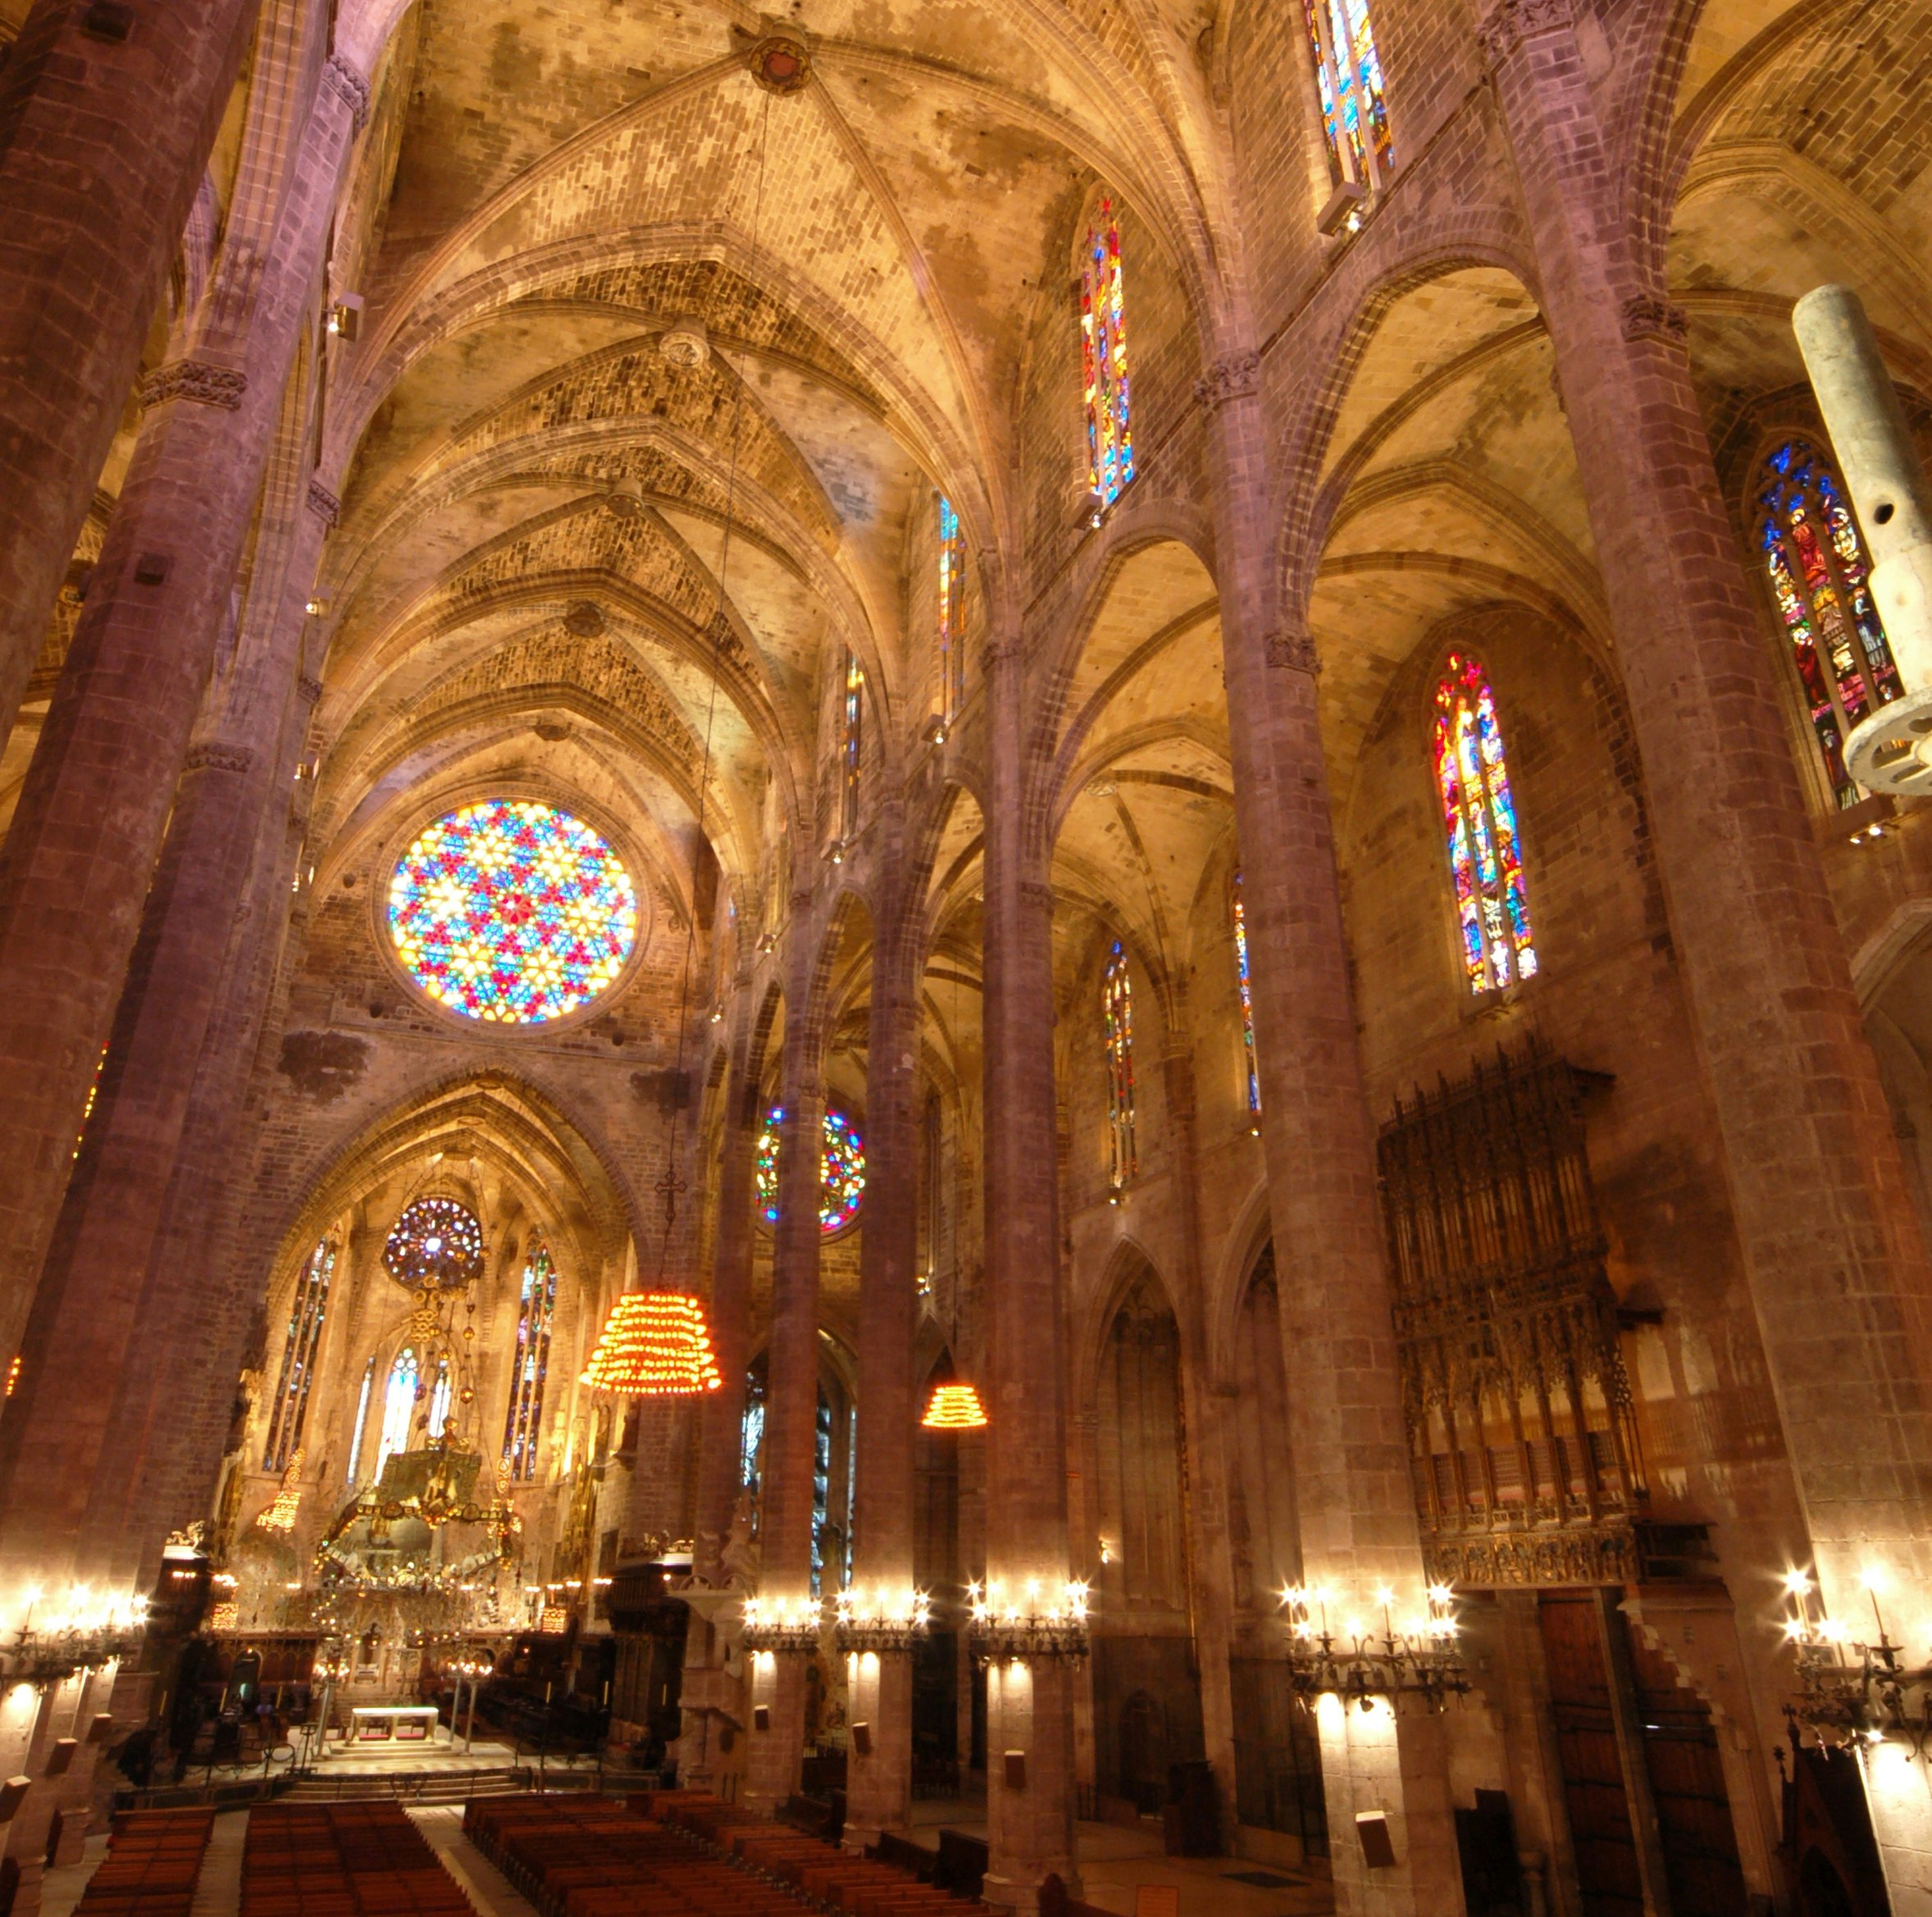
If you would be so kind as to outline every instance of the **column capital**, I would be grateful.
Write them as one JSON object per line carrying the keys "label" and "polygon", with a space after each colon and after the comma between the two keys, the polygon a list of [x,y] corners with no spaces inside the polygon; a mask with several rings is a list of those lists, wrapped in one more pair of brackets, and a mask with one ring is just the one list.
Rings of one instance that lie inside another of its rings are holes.
{"label": "column capital", "polygon": [[1051,911],[1055,906],[1055,896],[1052,885],[1046,880],[1035,878],[1023,878],[1018,881],[1018,889],[1022,899],[1030,904]]}
{"label": "column capital", "polygon": [[309,483],[307,497],[308,509],[323,521],[324,524],[332,530],[339,523],[340,511],[339,498],[318,480],[312,479]]}
{"label": "column capital", "polygon": [[185,359],[171,362],[150,375],[141,385],[139,403],[144,412],[174,400],[182,399],[228,411],[239,411],[248,383],[245,372],[201,361]]}
{"label": "column capital", "polygon": [[1652,294],[1637,294],[1625,299],[1620,307],[1620,329],[1624,339],[1633,342],[1649,339],[1682,347],[1688,337],[1688,321],[1684,310],[1664,296]]}
{"label": "column capital", "polygon": [[371,86],[366,76],[339,52],[331,55],[324,69],[321,81],[322,89],[339,99],[349,111],[353,130],[359,133],[367,123],[371,103]]}
{"label": "column capital", "polygon": [[1211,413],[1231,401],[1254,396],[1259,390],[1260,353],[1250,350],[1218,357],[1194,384],[1193,393],[1196,403]]}
{"label": "column capital", "polygon": [[208,740],[193,745],[185,757],[185,770],[209,769],[245,774],[254,764],[256,755],[252,748],[228,741]]}
{"label": "column capital", "polygon": [[1322,667],[1314,638],[1307,632],[1277,630],[1267,635],[1263,641],[1267,665],[1303,673],[1311,678],[1319,677]]}
{"label": "column capital", "polygon": [[1477,34],[1490,66],[1494,69],[1514,53],[1523,41],[1546,34],[1565,30],[1573,25],[1574,16],[1573,0],[1502,0],[1480,20]]}

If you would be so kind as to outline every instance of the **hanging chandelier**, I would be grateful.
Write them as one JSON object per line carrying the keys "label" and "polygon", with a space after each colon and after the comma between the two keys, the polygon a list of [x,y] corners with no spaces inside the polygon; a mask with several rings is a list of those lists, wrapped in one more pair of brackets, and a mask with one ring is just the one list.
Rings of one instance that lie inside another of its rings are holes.
{"label": "hanging chandelier", "polygon": [[953,1381],[936,1383],[921,1423],[924,1428],[942,1431],[985,1428],[990,1423],[975,1387],[969,1382]]}
{"label": "hanging chandelier", "polygon": [[592,1389],[621,1396],[692,1395],[719,1389],[722,1381],[703,1307],[697,1299],[679,1292],[626,1293],[613,1306],[580,1382]]}

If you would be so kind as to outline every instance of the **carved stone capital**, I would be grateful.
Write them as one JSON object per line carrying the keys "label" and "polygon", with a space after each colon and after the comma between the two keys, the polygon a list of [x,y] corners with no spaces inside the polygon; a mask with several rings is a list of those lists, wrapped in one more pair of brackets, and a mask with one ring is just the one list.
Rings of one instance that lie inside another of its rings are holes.
{"label": "carved stone capital", "polygon": [[1684,310],[1665,298],[1655,295],[1634,295],[1624,301],[1620,310],[1621,331],[1626,341],[1652,339],[1681,346],[1688,337],[1688,319]]}
{"label": "carved stone capital", "polygon": [[1211,412],[1230,401],[1253,396],[1259,389],[1260,354],[1249,350],[1217,359],[1195,383],[1193,390],[1196,402]]}
{"label": "carved stone capital", "polygon": [[312,479],[309,484],[307,501],[309,510],[322,520],[326,526],[333,530],[339,522],[340,512],[340,499],[318,480]]}
{"label": "carved stone capital", "polygon": [[1283,667],[1315,677],[1320,675],[1321,665],[1315,643],[1308,633],[1277,631],[1268,635],[1264,643],[1267,663],[1271,667]]}
{"label": "carved stone capital", "polygon": [[1052,885],[1047,881],[1034,878],[1023,878],[1018,882],[1018,889],[1022,899],[1031,905],[1051,910],[1055,904],[1055,892]]}
{"label": "carved stone capital", "polygon": [[1544,34],[1563,30],[1573,25],[1574,12],[1573,0],[1502,0],[1480,20],[1477,34],[1492,70],[1508,58],[1522,42]]}
{"label": "carved stone capital", "polygon": [[204,741],[191,747],[185,758],[185,768],[190,771],[205,768],[240,773],[246,773],[254,764],[255,753],[248,747],[218,740]]}
{"label": "carved stone capital", "polygon": [[176,361],[156,371],[143,383],[139,400],[144,411],[178,398],[230,411],[239,410],[248,385],[247,376],[238,371],[194,360]]}
{"label": "carved stone capital", "polygon": [[319,701],[324,689],[321,680],[305,675],[298,677],[297,688],[298,694],[304,702],[312,708]]}
{"label": "carved stone capital", "polygon": [[371,90],[367,79],[340,53],[335,53],[327,61],[321,79],[322,87],[349,107],[354,131],[359,133],[367,121]]}

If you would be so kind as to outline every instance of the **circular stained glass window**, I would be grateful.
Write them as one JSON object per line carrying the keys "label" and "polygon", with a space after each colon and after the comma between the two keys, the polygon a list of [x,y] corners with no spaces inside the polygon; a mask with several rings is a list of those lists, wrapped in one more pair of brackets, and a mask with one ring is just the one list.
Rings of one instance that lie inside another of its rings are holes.
{"label": "circular stained glass window", "polygon": [[[853,1223],[861,1205],[865,1184],[865,1160],[862,1138],[850,1118],[841,1113],[827,1110],[823,1121],[820,1218],[822,1231],[829,1236]],[[756,1169],[757,1194],[762,1217],[775,1226],[778,1218],[778,1159],[782,1108],[772,1109],[758,1140]]]}
{"label": "circular stained glass window", "polygon": [[399,1214],[384,1245],[384,1268],[400,1284],[416,1291],[450,1291],[465,1288],[482,1276],[484,1267],[483,1232],[479,1221],[467,1207],[449,1198],[433,1197],[412,1200]]}
{"label": "circular stained glass window", "polygon": [[466,806],[426,828],[399,862],[390,887],[388,921],[397,954],[412,978],[432,999],[464,1016],[490,1022],[535,1023],[563,1016],[596,997],[616,979],[635,945],[639,915],[631,877],[612,846],[595,830],[565,812],[540,802],[492,799]]}

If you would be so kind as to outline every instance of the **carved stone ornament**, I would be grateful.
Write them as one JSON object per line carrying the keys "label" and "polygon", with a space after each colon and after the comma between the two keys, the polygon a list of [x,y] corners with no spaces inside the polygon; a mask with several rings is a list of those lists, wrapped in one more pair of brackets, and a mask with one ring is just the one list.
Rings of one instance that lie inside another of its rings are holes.
{"label": "carved stone ornament", "polygon": [[784,96],[798,93],[809,83],[811,61],[809,50],[803,40],[790,34],[772,34],[751,40],[743,53],[746,66],[759,84],[768,91]]}
{"label": "carved stone ornament", "polygon": [[1521,42],[1543,34],[1562,30],[1572,25],[1574,16],[1573,0],[1503,0],[1481,20],[1477,34],[1492,68],[1510,57]]}
{"label": "carved stone ornament", "polygon": [[191,747],[184,762],[187,770],[209,768],[239,773],[247,772],[254,763],[255,753],[248,747],[221,741],[206,741]]}
{"label": "carved stone ornament", "polygon": [[1254,396],[1259,387],[1260,354],[1251,351],[1224,357],[1214,362],[1195,384],[1193,390],[1196,403],[1211,412],[1232,400]]}
{"label": "carved stone ornament", "polygon": [[573,603],[567,610],[563,622],[567,630],[576,637],[592,638],[600,635],[606,629],[606,621],[602,611],[592,602],[586,600]]}
{"label": "carved stone ornament", "polygon": [[1275,632],[1268,635],[1264,642],[1266,662],[1271,667],[1283,667],[1318,678],[1322,667],[1313,636],[1305,633]]}
{"label": "carved stone ornament", "polygon": [[303,702],[312,707],[319,701],[324,689],[321,680],[305,675],[298,680],[298,691]]}
{"label": "carved stone ornament", "polygon": [[1621,310],[1621,329],[1624,339],[1629,341],[1653,339],[1672,344],[1682,344],[1688,337],[1688,321],[1684,311],[1666,298],[1654,295],[1636,295],[1624,300]]}
{"label": "carved stone ornament", "polygon": [[226,410],[238,410],[248,385],[245,373],[189,359],[166,365],[150,376],[141,388],[140,403],[144,411],[178,398]]}
{"label": "carved stone ornament", "polygon": [[371,89],[367,79],[339,53],[331,55],[325,67],[321,84],[349,108],[353,130],[359,134],[367,121],[371,99]]}
{"label": "carved stone ornament", "polygon": [[332,530],[339,522],[340,503],[338,497],[319,481],[311,479],[308,493],[308,507]]}

